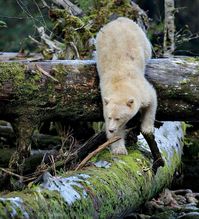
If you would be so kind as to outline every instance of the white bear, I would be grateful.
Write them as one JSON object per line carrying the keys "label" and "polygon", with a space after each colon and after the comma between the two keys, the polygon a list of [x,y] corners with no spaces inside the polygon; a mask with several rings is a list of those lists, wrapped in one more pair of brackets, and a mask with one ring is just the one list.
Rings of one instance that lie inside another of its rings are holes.
{"label": "white bear", "polygon": [[146,63],[151,57],[151,45],[142,29],[134,22],[127,18],[121,17],[104,26],[97,35],[96,42],[96,54],[97,68],[100,80],[100,86],[103,105],[103,111],[106,129],[106,134],[108,139],[114,136],[118,136],[122,138],[111,145],[111,150],[113,154],[128,154],[125,145],[125,126],[130,119],[136,115],[139,110],[142,114],[141,133],[153,133],[154,129],[154,123],[157,105],[157,98],[155,90],[152,85],[148,82],[144,76]]}

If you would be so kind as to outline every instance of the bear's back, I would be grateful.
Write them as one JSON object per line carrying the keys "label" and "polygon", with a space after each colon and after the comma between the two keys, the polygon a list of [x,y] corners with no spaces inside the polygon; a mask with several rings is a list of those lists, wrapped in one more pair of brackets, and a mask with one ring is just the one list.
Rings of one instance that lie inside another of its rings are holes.
{"label": "bear's back", "polygon": [[126,66],[132,63],[139,68],[144,69],[146,62],[151,56],[151,45],[142,29],[133,21],[127,18],[121,17],[104,26],[100,31],[97,36],[96,41],[97,57],[97,61],[101,69],[98,69],[104,71],[111,69],[111,70],[123,68],[124,63]]}

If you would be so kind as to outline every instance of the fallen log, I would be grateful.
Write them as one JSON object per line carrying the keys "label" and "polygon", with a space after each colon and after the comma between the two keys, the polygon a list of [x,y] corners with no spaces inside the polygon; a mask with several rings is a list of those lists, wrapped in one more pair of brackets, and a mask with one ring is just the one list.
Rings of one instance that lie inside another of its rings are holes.
{"label": "fallen log", "polygon": [[[102,110],[100,94],[98,87],[98,81],[96,69],[94,61],[82,61],[72,60],[60,61],[30,62],[26,61],[6,62],[0,62],[0,118],[6,118],[10,120],[28,114],[30,118],[38,121],[42,120],[65,117],[70,120],[81,120],[94,121],[102,120]],[[199,62],[193,58],[176,58],[172,59],[152,59],[147,66],[146,71],[146,76],[150,82],[154,85],[157,91],[159,103],[157,114],[157,119],[162,120],[172,120],[176,121],[181,120],[194,121],[199,120],[199,67]],[[36,66],[40,67],[49,74],[55,78],[58,82],[39,71]]]}
{"label": "fallen log", "polygon": [[158,97],[158,101],[159,105],[158,107],[157,118],[160,120],[169,121],[199,121],[199,70],[198,72],[199,63],[197,58],[192,58],[185,58],[163,59],[153,59],[147,67],[146,72],[147,77],[149,81],[153,84],[156,89]]}
{"label": "fallen log", "polygon": [[175,171],[180,163],[182,151],[183,132],[180,122],[165,122],[160,128],[155,130],[155,137],[165,161],[165,166],[159,168],[155,176],[151,170],[152,162],[148,146],[141,135],[139,136],[138,149],[136,150],[129,149],[129,155],[122,156],[112,156],[109,151],[105,151],[92,160],[93,165],[77,172],[70,172],[58,177],[52,177],[49,173],[43,174],[43,182],[39,185],[22,191],[9,193],[5,195],[1,195],[0,202],[0,218],[78,218],[121,218],[133,211],[146,201],[152,198],[166,186],[170,184]]}

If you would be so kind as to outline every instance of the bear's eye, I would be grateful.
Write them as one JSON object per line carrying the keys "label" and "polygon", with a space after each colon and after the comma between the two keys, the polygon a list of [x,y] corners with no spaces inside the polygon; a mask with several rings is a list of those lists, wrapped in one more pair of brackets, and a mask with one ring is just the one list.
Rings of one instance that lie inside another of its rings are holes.
{"label": "bear's eye", "polygon": [[108,117],[109,120],[111,120],[111,117]]}
{"label": "bear's eye", "polygon": [[114,119],[117,121],[118,121],[121,119],[119,118]]}

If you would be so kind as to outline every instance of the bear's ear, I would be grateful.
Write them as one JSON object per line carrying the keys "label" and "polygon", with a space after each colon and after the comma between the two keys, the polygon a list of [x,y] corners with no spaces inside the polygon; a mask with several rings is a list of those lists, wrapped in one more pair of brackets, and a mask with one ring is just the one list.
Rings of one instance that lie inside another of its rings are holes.
{"label": "bear's ear", "polygon": [[134,103],[134,99],[132,98],[128,100],[127,103],[126,103],[128,107],[132,107],[133,103]]}
{"label": "bear's ear", "polygon": [[103,98],[105,105],[107,105],[109,103],[110,99],[105,97],[104,96],[104,100]]}

